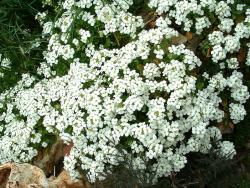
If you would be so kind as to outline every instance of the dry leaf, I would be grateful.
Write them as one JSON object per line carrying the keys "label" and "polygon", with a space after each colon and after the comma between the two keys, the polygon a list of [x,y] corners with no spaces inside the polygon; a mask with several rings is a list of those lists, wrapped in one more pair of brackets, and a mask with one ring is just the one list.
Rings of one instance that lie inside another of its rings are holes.
{"label": "dry leaf", "polygon": [[186,32],[185,37],[186,35],[187,40],[191,40],[193,37],[193,36],[192,32]]}
{"label": "dry leaf", "polygon": [[207,51],[206,57],[211,57],[211,54],[212,48],[209,48]]}

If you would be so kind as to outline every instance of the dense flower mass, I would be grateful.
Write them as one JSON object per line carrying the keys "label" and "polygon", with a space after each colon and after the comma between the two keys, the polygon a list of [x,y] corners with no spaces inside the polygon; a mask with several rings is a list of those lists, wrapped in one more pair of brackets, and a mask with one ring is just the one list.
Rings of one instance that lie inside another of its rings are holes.
{"label": "dense flower mass", "polygon": [[[213,150],[219,157],[234,158],[235,150],[232,142],[222,141],[221,131],[214,125],[226,119],[236,124],[245,118],[246,112],[243,105],[249,97],[248,89],[243,83],[243,74],[239,71],[240,65],[237,58],[237,53],[242,45],[242,39],[250,38],[250,9],[246,9],[244,5],[234,6],[234,1],[200,0],[185,1],[169,0],[150,0],[146,8],[154,12],[153,21],[144,19],[143,13],[138,14],[132,9],[134,1],[130,0],[105,1],[101,0],[64,0],[60,5],[48,0],[45,4],[55,7],[56,17],[52,19],[45,13],[40,13],[37,17],[43,27],[43,38],[48,39],[48,47],[44,53],[44,59],[37,71],[42,79],[26,74],[14,87],[0,95],[0,163],[11,161],[30,161],[37,153],[37,148],[46,146],[50,143],[42,138],[46,135],[57,135],[67,144],[74,143],[69,155],[64,158],[64,166],[75,179],[84,171],[91,182],[104,179],[106,175],[112,172],[113,167],[125,162],[124,156],[130,156],[134,170],[146,171],[149,177],[155,174],[152,181],[157,183],[157,179],[180,171],[188,161],[186,155],[192,152],[208,153]],[[211,50],[209,63],[216,67],[215,72],[204,69],[206,63],[185,42],[175,45],[171,39],[178,37],[181,32],[191,32],[205,39]],[[235,7],[245,16],[241,21],[235,21],[230,7]],[[1,61],[1,66],[9,66],[9,60],[5,59]],[[250,65],[250,50],[246,56],[246,65]],[[230,93],[225,99],[223,93]],[[153,26],[147,27],[151,21]],[[216,30],[210,28],[215,26]]]}

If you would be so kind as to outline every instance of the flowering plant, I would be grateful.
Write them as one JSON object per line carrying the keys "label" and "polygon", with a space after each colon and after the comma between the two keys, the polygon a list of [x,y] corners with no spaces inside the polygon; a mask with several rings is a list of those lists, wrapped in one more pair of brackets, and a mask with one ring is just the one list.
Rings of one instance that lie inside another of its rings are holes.
{"label": "flowering plant", "polygon": [[[250,9],[243,5],[238,5],[232,0],[224,1],[208,0],[192,1],[180,0],[150,0],[141,4],[148,12],[153,11],[155,16],[148,20],[140,11],[133,9],[133,0],[65,0],[58,3],[48,0],[43,3],[54,8],[54,13],[39,13],[36,17],[43,27],[43,38],[48,39],[48,49],[43,52],[44,58],[37,71],[42,80],[25,73],[16,86],[0,94],[0,152],[0,163],[11,161],[29,161],[36,155],[39,147],[47,147],[49,140],[44,139],[46,135],[57,135],[66,143],[74,143],[69,155],[64,160],[65,167],[73,178],[78,178],[81,172],[85,172],[91,182],[104,179],[111,172],[113,168],[123,162],[125,156],[131,156],[133,169],[144,171],[148,177],[154,176],[149,180],[154,183],[160,178],[181,170],[187,162],[186,155],[192,152],[208,153],[212,150],[220,157],[233,158],[235,150],[231,142],[222,140],[221,131],[212,124],[226,120],[236,123],[244,119],[246,112],[243,105],[249,97],[248,88],[243,85],[243,74],[239,71],[240,67],[236,54],[250,36]],[[191,32],[207,44],[211,50],[211,57],[201,58],[205,55],[197,53],[202,46],[190,47],[186,41],[177,45],[173,43],[173,39],[186,32]],[[235,10],[245,16],[240,22],[235,20]],[[248,51],[245,65],[250,65],[250,51]],[[211,63],[212,71],[207,68],[207,63]],[[224,92],[230,93],[225,97]],[[1,63],[6,65],[6,60]]]}

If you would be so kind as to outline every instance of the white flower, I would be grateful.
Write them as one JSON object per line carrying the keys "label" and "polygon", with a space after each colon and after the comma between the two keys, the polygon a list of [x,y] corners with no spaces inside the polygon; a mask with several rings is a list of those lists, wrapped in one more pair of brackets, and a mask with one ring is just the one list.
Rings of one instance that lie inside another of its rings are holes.
{"label": "white flower", "polygon": [[248,48],[248,51],[246,59],[246,65],[250,66],[250,48]]}
{"label": "white flower", "polygon": [[[10,68],[11,62],[9,58],[3,58],[0,65],[5,68]],[[1,59],[0,58],[0,60],[1,60]]]}
{"label": "white flower", "polygon": [[211,44],[214,45],[218,45],[224,42],[224,39],[223,32],[219,31],[216,31],[212,32],[212,33],[208,35],[208,38]]}
{"label": "white flower", "polygon": [[235,28],[235,36],[239,38],[249,38],[250,34],[250,30],[248,25],[245,25],[245,24],[241,22],[242,23],[238,23]]}
{"label": "white flower", "polygon": [[229,69],[235,69],[239,68],[239,61],[238,63],[237,58],[231,58],[227,60],[227,64]]}
{"label": "white flower", "polygon": [[161,49],[157,49],[159,50],[154,50],[155,55],[156,53],[156,58],[161,59],[163,59],[164,51]]}
{"label": "white flower", "polygon": [[133,114],[133,112],[137,111],[135,110],[139,111],[141,110],[144,104],[143,98],[141,97],[135,96],[131,95],[133,96],[128,97],[124,103],[124,105],[126,109],[129,113]]}
{"label": "white flower", "polygon": [[72,5],[73,6],[75,2],[75,0],[65,0],[62,5],[63,5],[63,8],[66,9],[71,9]]}
{"label": "white flower", "polygon": [[149,79],[154,79],[155,77],[159,77],[161,73],[160,72],[159,68],[158,67],[155,63],[151,63],[147,64],[144,66],[143,73],[144,76]]}
{"label": "white flower", "polygon": [[233,143],[232,143],[228,141],[224,141],[220,143],[217,152],[219,156],[224,158],[231,159],[235,156],[236,153]]}
{"label": "white flower", "polygon": [[73,47],[72,49],[70,45],[63,45],[65,46],[61,46],[60,50],[59,48],[59,53],[63,58],[63,59],[67,60],[73,58],[74,56],[74,54],[75,52]]}
{"label": "white flower", "polygon": [[89,31],[82,29],[80,29],[79,32],[81,39],[82,42],[85,43],[86,43],[88,38],[91,36]]}
{"label": "white flower", "polygon": [[44,36],[46,34],[51,34],[53,26],[53,23],[51,22],[47,22],[45,23],[44,23],[43,28],[43,32]]}
{"label": "white flower", "polygon": [[226,50],[224,49],[219,45],[215,45],[212,50],[211,52],[212,56],[212,60],[215,62],[219,62],[217,61],[222,60],[226,58]]}
{"label": "white flower", "polygon": [[229,33],[231,31],[233,24],[234,26],[234,21],[232,19],[228,18],[221,18],[220,20],[220,24],[218,26],[221,31],[224,31]]}
{"label": "white flower", "polygon": [[233,123],[237,123],[244,119],[244,117],[246,114],[246,112],[243,105],[241,104],[232,103],[229,105],[230,117],[233,121]]}
{"label": "white flower", "polygon": [[225,50],[228,52],[232,53],[239,50],[240,48],[240,42],[238,37],[234,37],[234,36],[229,35],[224,38],[225,42]]}
{"label": "white flower", "polygon": [[46,148],[48,145],[46,142],[43,142],[42,145],[42,147]]}
{"label": "white flower", "polygon": [[236,10],[237,9],[239,11],[243,11],[243,10],[246,5],[244,4],[237,4]]}
{"label": "white flower", "polygon": [[220,1],[217,5],[215,9],[215,12],[218,16],[222,18],[231,16],[231,11],[230,7],[226,2],[222,1]]}
{"label": "white flower", "polygon": [[80,45],[79,44],[79,40],[75,38],[72,40],[72,43],[76,46]]}
{"label": "white flower", "polygon": [[197,18],[196,20],[195,29],[196,27],[196,32],[197,34],[201,34],[204,28],[208,28],[211,24],[208,18],[206,17],[199,17],[201,18]]}

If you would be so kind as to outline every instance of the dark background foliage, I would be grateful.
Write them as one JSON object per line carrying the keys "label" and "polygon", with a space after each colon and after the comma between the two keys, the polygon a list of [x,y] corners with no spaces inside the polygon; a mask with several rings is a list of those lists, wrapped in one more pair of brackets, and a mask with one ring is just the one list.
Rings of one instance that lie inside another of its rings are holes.
{"label": "dark background foliage", "polygon": [[40,38],[41,32],[41,27],[35,19],[35,15],[42,10],[42,5],[41,0],[1,0],[0,3],[0,52],[4,57],[8,57],[11,61],[11,69],[5,69],[0,67],[1,72],[5,74],[4,78],[0,78],[0,92],[4,91],[12,86],[19,80],[22,73],[28,73],[35,74],[37,66],[42,59],[42,46],[35,48],[31,49],[32,45],[36,41],[42,42]]}

